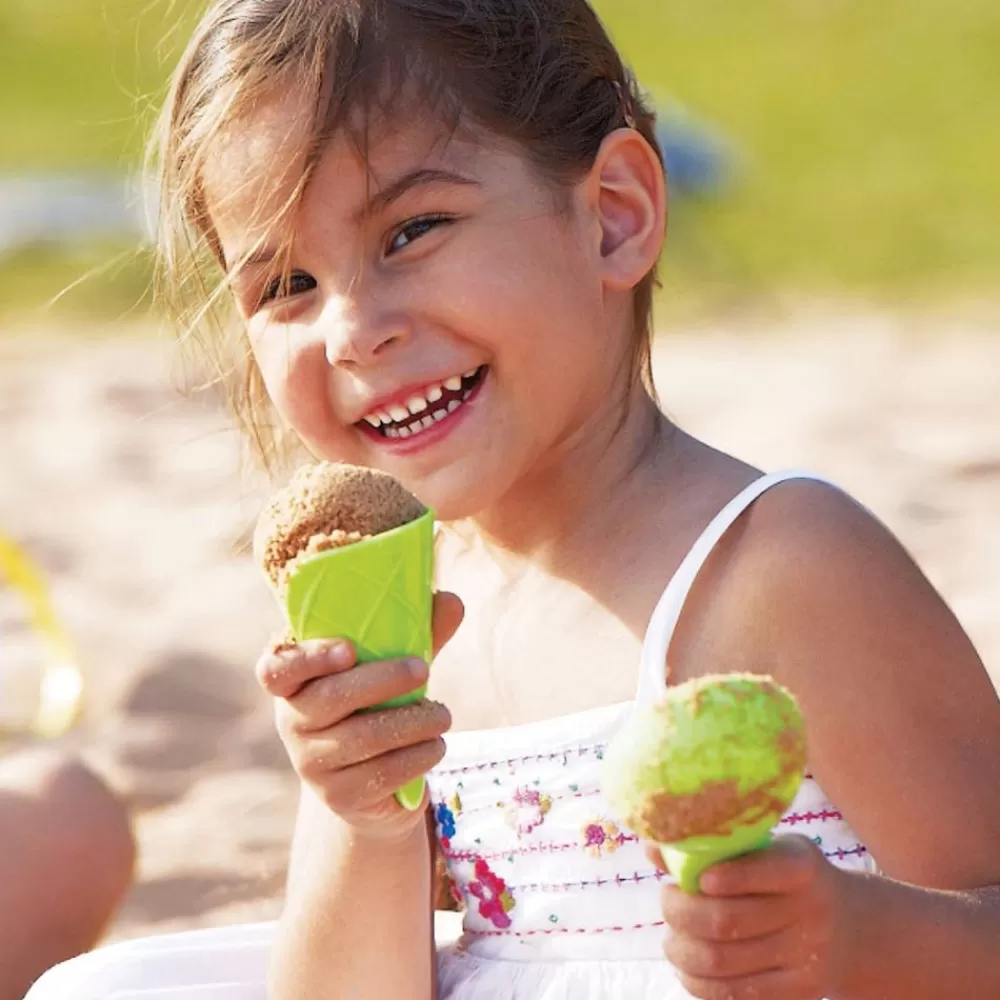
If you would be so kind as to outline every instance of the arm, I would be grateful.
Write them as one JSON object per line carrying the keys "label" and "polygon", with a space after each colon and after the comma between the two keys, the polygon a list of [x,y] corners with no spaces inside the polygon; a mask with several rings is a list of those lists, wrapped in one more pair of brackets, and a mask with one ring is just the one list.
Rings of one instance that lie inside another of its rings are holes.
{"label": "arm", "polygon": [[430,1000],[433,995],[433,950],[430,857],[426,826],[418,824],[400,838],[380,838],[363,835],[341,820],[304,786],[294,843],[287,899],[271,967],[271,996],[276,1000],[311,998],[363,1000],[391,997],[401,1000]]}
{"label": "arm", "polygon": [[836,1000],[870,1000],[899,997],[908,1000],[938,1000],[943,997],[960,997],[964,1000],[984,1000],[1000,996],[1000,959],[997,952],[1000,939],[1000,891],[996,887],[953,892],[921,888],[880,877],[846,873],[845,914],[852,925],[851,934],[856,940],[852,960],[847,964],[833,994]]}
{"label": "arm", "polygon": [[975,650],[950,611],[889,532],[846,497],[818,484],[802,483],[778,490],[760,506],[747,530],[747,558],[738,575],[746,587],[744,609],[755,609],[754,621],[740,623],[739,634],[758,636],[760,660],[798,696],[807,720],[812,772],[874,855],[887,878],[842,873],[846,956],[834,995],[840,1000],[936,1000],[943,997],[983,1000],[1000,996],[1000,892],[1000,786],[994,773],[1000,756],[1000,703]]}
{"label": "arm", "polygon": [[[275,699],[277,727],[303,784],[289,870],[287,897],[269,973],[271,1000],[382,1000],[430,1000],[435,994],[430,813],[406,812],[395,802],[392,791],[431,769],[445,753],[441,735],[450,727],[450,715],[442,705],[427,701],[391,709],[368,710],[404,694],[427,679],[428,665],[408,660],[369,663],[356,669],[356,655],[350,644],[328,639],[265,652],[257,668],[259,682]],[[462,619],[462,603],[450,595],[436,595],[434,607],[435,653],[452,636]]]}

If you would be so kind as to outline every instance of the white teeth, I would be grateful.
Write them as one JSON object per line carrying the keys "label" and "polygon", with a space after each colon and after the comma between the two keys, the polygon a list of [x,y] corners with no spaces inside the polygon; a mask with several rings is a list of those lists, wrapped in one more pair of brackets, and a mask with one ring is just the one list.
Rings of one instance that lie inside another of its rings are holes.
{"label": "white teeth", "polygon": [[[364,416],[364,421],[374,428],[380,428],[387,438],[406,438],[418,434],[457,410],[472,394],[471,390],[463,390],[463,380],[474,377],[483,370],[481,365],[462,374],[450,377],[442,383],[435,383],[426,387],[422,394],[415,394],[406,400],[406,405],[395,404],[384,410],[379,410]],[[461,398],[450,400],[446,405],[428,412],[432,404],[442,401],[445,390],[452,392],[461,392]],[[424,413],[421,419],[410,419]]]}

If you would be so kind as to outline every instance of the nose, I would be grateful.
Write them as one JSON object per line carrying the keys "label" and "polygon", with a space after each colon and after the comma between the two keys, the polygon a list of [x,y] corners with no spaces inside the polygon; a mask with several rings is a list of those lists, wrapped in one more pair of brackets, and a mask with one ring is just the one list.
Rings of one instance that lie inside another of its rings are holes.
{"label": "nose", "polygon": [[330,304],[327,315],[323,316],[326,359],[330,365],[348,368],[363,368],[382,359],[387,351],[406,342],[412,334],[411,321],[402,310],[384,308],[372,302],[363,307],[356,303],[339,300]]}

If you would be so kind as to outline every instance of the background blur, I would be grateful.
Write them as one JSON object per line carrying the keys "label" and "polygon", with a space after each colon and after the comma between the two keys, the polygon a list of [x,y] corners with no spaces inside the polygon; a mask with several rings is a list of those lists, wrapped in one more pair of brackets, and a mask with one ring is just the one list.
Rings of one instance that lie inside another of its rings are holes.
{"label": "background blur", "polygon": [[[787,293],[913,302],[982,296],[1000,267],[1000,59],[1000,7],[992,0],[884,0],[876,5],[857,0],[698,0],[606,0],[597,4],[627,55],[676,128],[678,116],[694,115],[699,144],[719,142],[724,176],[688,197],[677,197],[665,269],[670,294],[663,309],[664,318]],[[47,318],[121,319],[142,308],[149,277],[149,258],[135,251],[134,235],[143,225],[129,177],[139,168],[146,133],[171,68],[201,5],[183,0],[0,0],[0,316],[31,314],[95,267],[101,270],[44,311]],[[61,230],[73,246],[52,247]]]}
{"label": "background blur", "polygon": [[[674,197],[659,316],[665,330],[655,354],[659,389],[668,410],[694,432],[765,467],[804,465],[839,480],[897,532],[956,610],[995,675],[1000,672],[1000,360],[1000,5],[991,0],[603,0],[598,6],[661,109]],[[180,393],[185,374],[151,307],[141,165],[144,140],[170,70],[202,4],[187,0],[0,0],[0,529],[39,561],[77,651],[86,682],[84,722],[67,737],[109,775],[134,808],[143,851],[138,884],[112,933],[119,936],[275,915],[296,789],[250,670],[260,648],[279,624],[272,599],[245,552],[248,534],[268,484],[251,470],[214,392]],[[0,681],[5,681],[7,638],[20,626],[0,615]]]}

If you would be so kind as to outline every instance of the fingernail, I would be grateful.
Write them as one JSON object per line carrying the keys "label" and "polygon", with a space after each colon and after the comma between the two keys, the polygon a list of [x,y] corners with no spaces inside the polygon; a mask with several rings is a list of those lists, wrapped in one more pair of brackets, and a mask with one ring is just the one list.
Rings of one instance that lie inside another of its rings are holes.
{"label": "fingernail", "polygon": [[328,652],[329,659],[337,666],[347,666],[351,663],[352,657],[352,650],[350,645],[344,642],[340,642],[331,646]]}
{"label": "fingernail", "polygon": [[428,675],[428,665],[422,659],[414,658],[407,661],[410,673],[417,679],[422,679]]}

